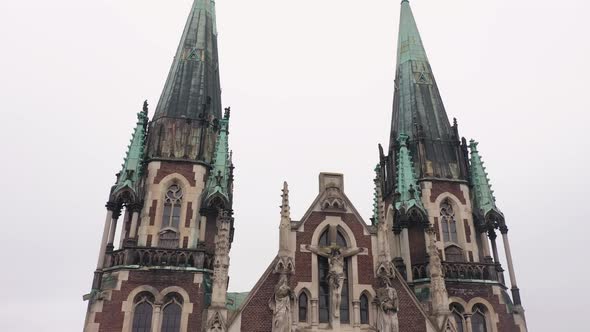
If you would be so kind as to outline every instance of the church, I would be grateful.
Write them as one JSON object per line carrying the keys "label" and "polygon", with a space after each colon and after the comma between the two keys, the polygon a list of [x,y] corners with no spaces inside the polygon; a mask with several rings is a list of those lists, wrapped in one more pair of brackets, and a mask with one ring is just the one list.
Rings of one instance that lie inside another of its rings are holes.
{"label": "church", "polygon": [[[317,195],[300,220],[291,219],[288,183],[283,184],[280,217],[277,210],[279,249],[272,262],[260,262],[268,267],[248,293],[228,293],[230,254],[233,241],[253,241],[234,237],[233,194],[234,166],[229,148],[230,108],[222,107],[214,0],[195,0],[162,93],[150,120],[147,101],[139,112],[122,168],[109,194],[97,263],[90,292],[83,297],[88,303],[84,332],[281,332],[302,331],[457,332],[526,332],[526,321],[510,251],[507,220],[497,205],[476,141],[460,137],[457,121],[449,120],[408,0],[401,1],[396,71],[390,138],[387,146],[378,145],[375,156],[374,209],[371,216],[361,216],[347,196],[344,174],[319,173]],[[506,261],[501,262],[497,241],[502,241]]]}

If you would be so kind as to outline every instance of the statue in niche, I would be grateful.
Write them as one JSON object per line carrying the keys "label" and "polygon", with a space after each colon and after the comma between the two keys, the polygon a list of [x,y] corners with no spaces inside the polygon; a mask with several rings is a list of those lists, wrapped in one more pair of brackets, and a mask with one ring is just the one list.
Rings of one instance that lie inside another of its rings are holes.
{"label": "statue in niche", "polygon": [[364,248],[356,248],[352,249],[348,248],[341,248],[337,246],[320,248],[306,244],[306,249],[316,254],[316,255],[328,258],[329,264],[329,272],[327,277],[330,288],[330,299],[331,309],[330,311],[332,318],[337,319],[339,318],[341,302],[341,297],[343,286],[343,282],[345,278],[344,271],[344,259],[347,257],[353,256],[358,254],[364,252]]}
{"label": "statue in niche", "polygon": [[272,332],[291,332],[291,319],[292,315],[291,310],[291,301],[293,297],[292,291],[289,285],[287,274],[281,274],[278,284],[275,287],[274,295],[269,302],[269,305],[273,313]]}
{"label": "statue in niche", "polygon": [[383,276],[381,280],[382,287],[377,290],[377,297],[376,301],[378,305],[377,326],[377,330],[380,332],[399,332],[398,310],[399,306],[399,301],[397,291],[392,286],[391,278]]}

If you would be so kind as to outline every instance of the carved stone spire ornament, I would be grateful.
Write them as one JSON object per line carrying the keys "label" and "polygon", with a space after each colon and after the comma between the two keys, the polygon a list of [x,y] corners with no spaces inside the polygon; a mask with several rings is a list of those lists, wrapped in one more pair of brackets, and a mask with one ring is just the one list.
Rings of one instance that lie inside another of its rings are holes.
{"label": "carved stone spire ornament", "polygon": [[272,328],[272,332],[290,332],[292,321],[292,302],[294,298],[292,290],[290,286],[289,276],[294,273],[294,263],[293,259],[294,253],[291,248],[290,241],[291,225],[288,184],[284,182],[282,193],[281,215],[279,241],[279,249],[277,261],[274,271],[275,274],[280,274],[279,280],[275,287],[274,293],[269,302],[269,306],[273,313]]}
{"label": "carved stone spire ornament", "polygon": [[215,257],[213,266],[214,270],[213,275],[212,306],[225,308],[228,277],[229,260],[230,240],[231,217],[229,211],[223,209],[219,209],[217,220],[217,233],[215,243]]}
{"label": "carved stone spire ornament", "polygon": [[275,273],[285,273],[292,274],[294,271],[294,252],[290,243],[291,225],[289,195],[289,191],[287,182],[284,182],[282,193],[281,215],[279,241],[279,246],[278,261],[275,267]]}
{"label": "carved stone spire ornament", "polygon": [[439,255],[438,250],[435,244],[435,232],[434,227],[430,227],[427,231],[429,236],[429,243],[428,250],[429,260],[430,290],[431,297],[432,313],[439,323],[441,327],[448,319],[451,313],[449,309],[449,299],[445,283],[441,259]]}

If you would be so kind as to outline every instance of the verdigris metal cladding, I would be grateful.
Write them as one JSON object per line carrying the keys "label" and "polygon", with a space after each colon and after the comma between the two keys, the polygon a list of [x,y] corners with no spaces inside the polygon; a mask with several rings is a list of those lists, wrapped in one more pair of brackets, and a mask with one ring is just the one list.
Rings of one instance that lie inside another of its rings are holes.
{"label": "verdigris metal cladding", "polygon": [[221,118],[221,96],[215,13],[215,3],[211,0],[195,0],[189,16],[166,82],[150,127],[150,133],[148,157],[152,159],[172,159],[195,160],[207,162],[211,161],[214,143],[213,138],[217,120]]}
{"label": "verdigris metal cladding", "polygon": [[419,178],[437,178],[467,180],[467,171],[456,127],[451,125],[448,118],[412,12],[409,3],[404,0],[402,4],[398,44],[397,67],[389,155],[393,156],[399,147],[397,140],[401,133],[409,136],[409,146]]}

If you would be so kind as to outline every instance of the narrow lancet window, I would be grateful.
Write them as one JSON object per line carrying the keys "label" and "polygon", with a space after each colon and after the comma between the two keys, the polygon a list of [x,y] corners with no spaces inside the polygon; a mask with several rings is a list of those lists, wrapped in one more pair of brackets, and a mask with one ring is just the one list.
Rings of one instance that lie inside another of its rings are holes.
{"label": "narrow lancet window", "polygon": [[440,209],[440,215],[442,228],[443,238],[444,242],[449,242],[458,243],[457,234],[457,229],[454,210],[453,212],[453,207],[449,199],[445,199],[441,204]]}
{"label": "narrow lancet window", "polygon": [[308,298],[306,293],[302,292],[299,297],[298,301],[299,311],[299,322],[307,322],[308,304]]}
{"label": "narrow lancet window", "polygon": [[171,294],[166,297],[166,303],[164,304],[163,311],[162,325],[161,332],[180,332],[180,326],[182,311],[182,301],[181,297],[177,294]]}
{"label": "narrow lancet window", "polygon": [[472,332],[488,332],[486,320],[485,309],[479,305],[476,305],[473,310],[473,314],[471,318]]}
{"label": "narrow lancet window", "polygon": [[132,327],[132,332],[151,332],[151,328],[153,309],[152,305],[154,301],[153,295],[149,293],[140,293],[136,298],[134,302],[133,322]]}
{"label": "narrow lancet window", "polygon": [[369,324],[369,303],[368,298],[364,293],[360,298],[360,320],[361,324]]}

